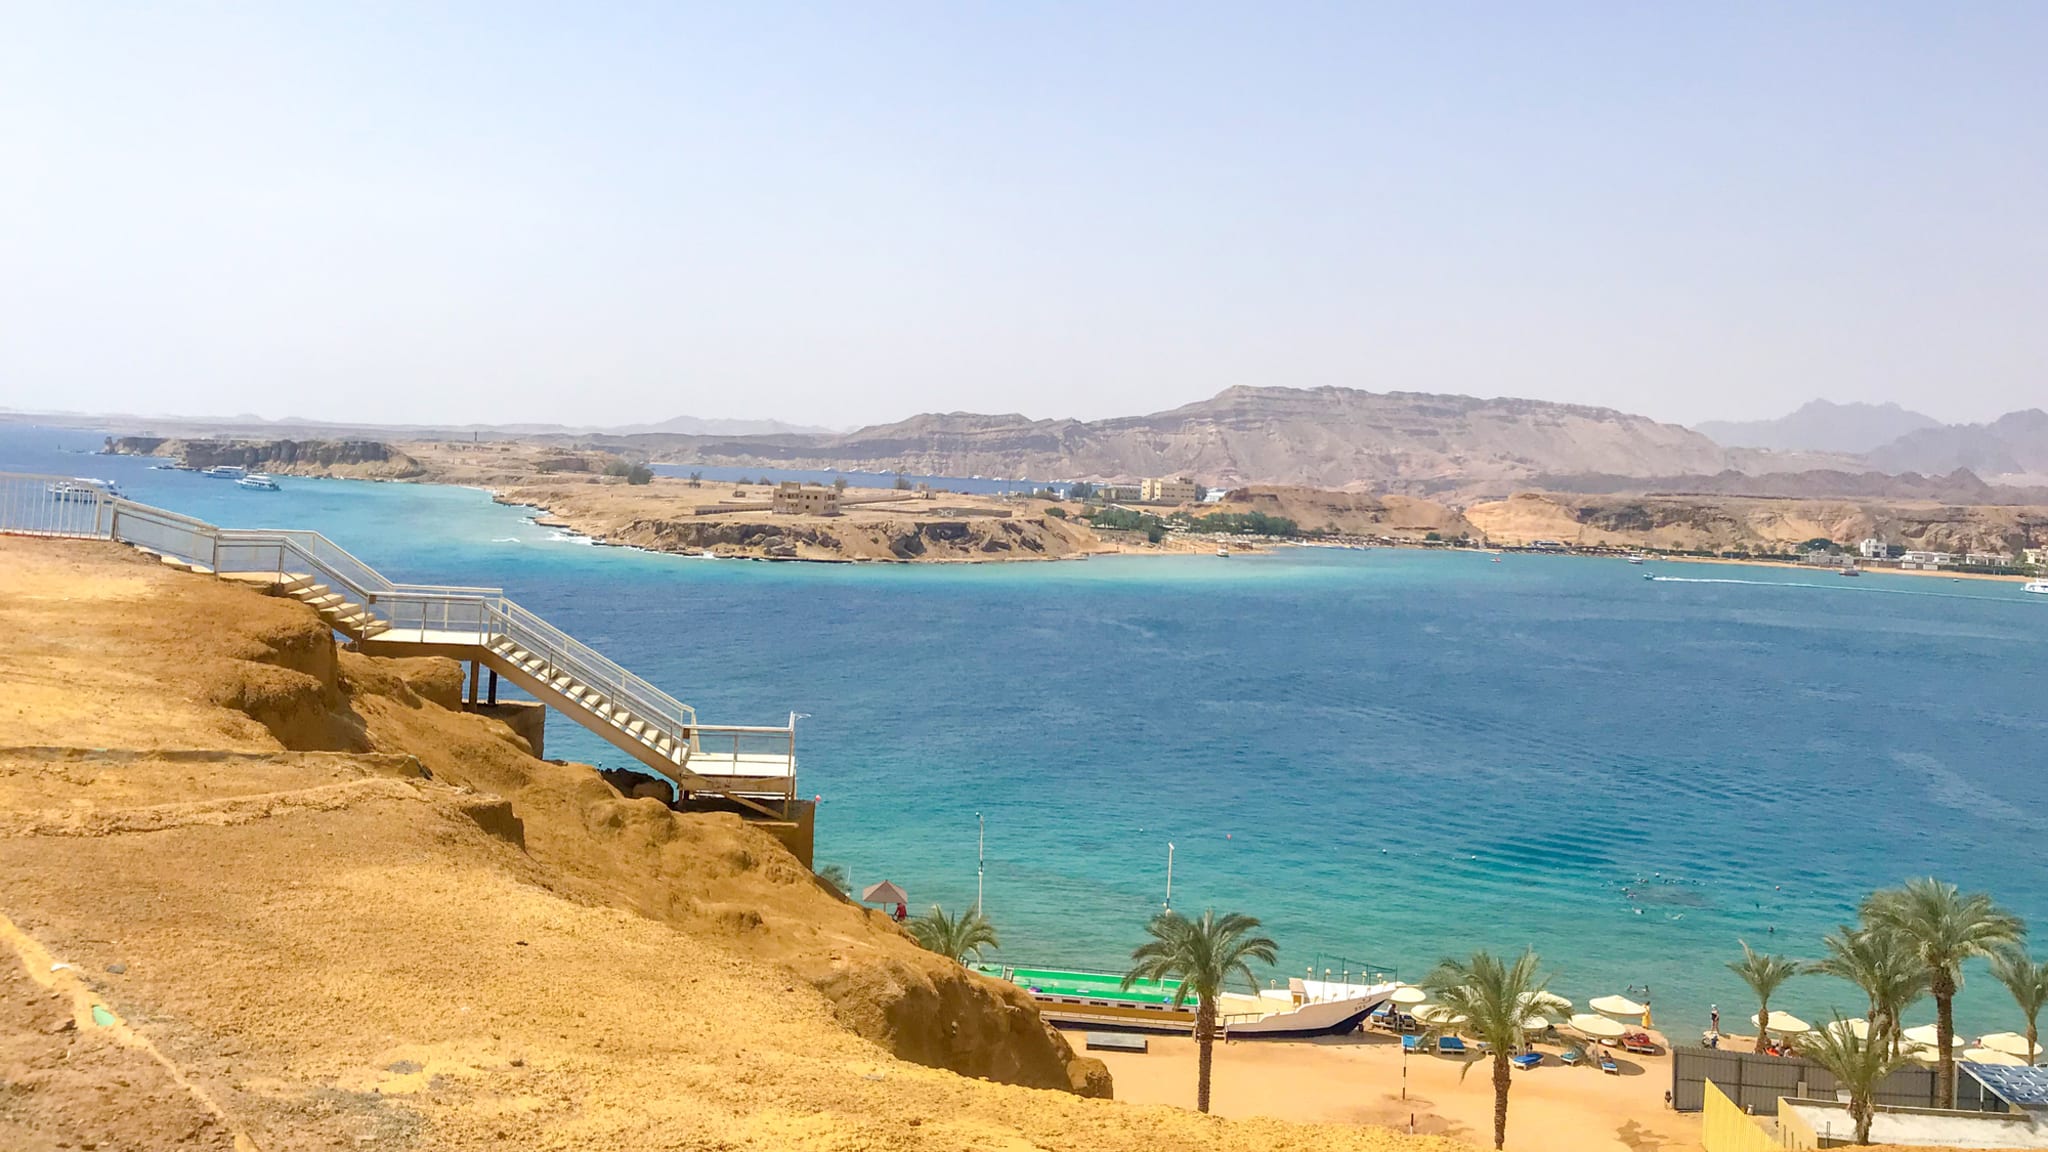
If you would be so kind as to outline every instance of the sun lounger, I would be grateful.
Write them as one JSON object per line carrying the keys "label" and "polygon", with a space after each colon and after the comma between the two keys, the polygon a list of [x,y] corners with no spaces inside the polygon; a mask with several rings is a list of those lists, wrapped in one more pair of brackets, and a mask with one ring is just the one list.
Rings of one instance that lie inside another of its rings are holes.
{"label": "sun lounger", "polygon": [[1609,1074],[1619,1075],[1619,1067],[1610,1054],[1603,1052],[1599,1056],[1599,1063],[1602,1071]]}
{"label": "sun lounger", "polygon": [[1417,1051],[1420,1047],[1420,1036],[1411,1034],[1409,1035],[1403,1035],[1401,1039],[1404,1052]]}
{"label": "sun lounger", "polygon": [[1444,1036],[1437,1039],[1437,1051],[1439,1055],[1462,1055],[1466,1053],[1466,1046],[1461,1038],[1453,1036]]}
{"label": "sun lounger", "polygon": [[1412,1014],[1402,1013],[1397,1017],[1400,1029],[1405,1032],[1414,1032],[1419,1030],[1420,1024]]}
{"label": "sun lounger", "polygon": [[1559,1058],[1561,1062],[1567,1066],[1576,1066],[1585,1060],[1584,1054],[1579,1050],[1575,1048],[1562,1052]]}
{"label": "sun lounger", "polygon": [[1540,1054],[1533,1052],[1527,1052],[1511,1058],[1510,1063],[1517,1069],[1530,1069],[1539,1066],[1542,1058]]}
{"label": "sun lounger", "polygon": [[1645,1032],[1626,1033],[1621,1039],[1622,1045],[1627,1052],[1641,1054],[1654,1055],[1658,1054],[1658,1049]]}

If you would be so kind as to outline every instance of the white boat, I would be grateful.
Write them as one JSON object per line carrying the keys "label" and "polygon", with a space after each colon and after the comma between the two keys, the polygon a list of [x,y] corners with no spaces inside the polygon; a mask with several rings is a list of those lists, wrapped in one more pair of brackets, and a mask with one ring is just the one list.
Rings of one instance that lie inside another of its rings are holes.
{"label": "white boat", "polygon": [[102,498],[118,498],[122,494],[113,482],[95,478],[79,477],[50,484],[47,489],[49,495],[60,501],[90,501]]}
{"label": "white boat", "polygon": [[280,486],[270,475],[262,473],[251,473],[236,479],[237,487],[255,490],[278,491]]}
{"label": "white boat", "polygon": [[1288,991],[1261,993],[1265,998],[1275,1001],[1279,1009],[1256,1019],[1227,1020],[1224,1032],[1229,1039],[1263,1038],[1268,1039],[1291,1038],[1344,1034],[1356,1029],[1375,1008],[1387,1002],[1399,985],[1391,982],[1371,986],[1290,978]]}
{"label": "white boat", "polygon": [[2022,592],[2034,594],[2048,595],[2048,579],[2028,581],[2022,588]]}
{"label": "white boat", "polygon": [[239,480],[248,474],[245,468],[232,465],[217,465],[201,470],[201,475],[218,479],[224,479]]}
{"label": "white boat", "polygon": [[1633,565],[1640,565],[1645,563],[1647,558],[1643,553],[1633,553],[1627,556],[1628,562]]}
{"label": "white boat", "polygon": [[1840,570],[1839,575],[1846,577],[1861,577],[1862,571],[1855,563],[1850,563]]}
{"label": "white boat", "polygon": [[1216,553],[1218,557],[1228,558],[1230,554],[1230,550],[1226,547],[1219,547]]}

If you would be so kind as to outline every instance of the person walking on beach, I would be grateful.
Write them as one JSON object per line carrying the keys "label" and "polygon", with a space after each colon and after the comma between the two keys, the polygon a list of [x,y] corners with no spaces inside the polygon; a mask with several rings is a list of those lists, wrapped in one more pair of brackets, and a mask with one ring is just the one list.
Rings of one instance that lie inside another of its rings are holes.
{"label": "person walking on beach", "polygon": [[1718,1006],[1714,1005],[1710,1007],[1710,1030],[1718,1034],[1719,1030],[1719,1019]]}

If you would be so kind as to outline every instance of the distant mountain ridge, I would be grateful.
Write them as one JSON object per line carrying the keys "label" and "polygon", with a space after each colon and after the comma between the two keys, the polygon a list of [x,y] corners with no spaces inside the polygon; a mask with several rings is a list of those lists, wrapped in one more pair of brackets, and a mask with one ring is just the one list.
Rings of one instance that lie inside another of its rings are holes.
{"label": "distant mountain ridge", "polygon": [[1927,473],[1945,473],[1962,467],[1983,475],[2015,475],[2048,476],[2048,413],[2038,408],[2012,412],[1986,424],[1948,425],[1914,431],[1868,453],[1870,464],[1886,471],[1912,470]]}
{"label": "distant mountain ridge", "polygon": [[1892,403],[1874,404],[1856,402],[1840,404],[1817,398],[1782,418],[1753,421],[1707,421],[1693,428],[1723,447],[1864,454],[1918,430],[1941,427],[1941,421]]}
{"label": "distant mountain ridge", "polygon": [[1697,431],[1610,409],[1533,400],[1348,389],[1238,386],[1198,402],[1154,414],[1093,421],[1032,419],[1017,414],[931,413],[841,434],[649,440],[636,446],[699,463],[1038,478],[1123,478],[1186,473],[1214,486],[1260,483],[1345,487],[1411,487],[1490,481],[1512,482],[1542,473],[1590,472],[1633,475],[1720,471],[1727,454]]}

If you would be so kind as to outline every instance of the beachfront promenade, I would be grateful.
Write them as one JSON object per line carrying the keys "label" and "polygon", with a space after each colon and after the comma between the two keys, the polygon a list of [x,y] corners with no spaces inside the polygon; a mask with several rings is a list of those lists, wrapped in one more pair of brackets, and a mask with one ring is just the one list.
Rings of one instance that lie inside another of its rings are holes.
{"label": "beachfront promenade", "polygon": [[468,706],[485,703],[480,674],[489,671],[488,703],[496,705],[500,677],[629,754],[650,775],[667,784],[671,801],[713,796],[754,817],[783,824],[798,818],[793,717],[781,726],[710,725],[699,722],[695,710],[524,608],[494,587],[458,587],[396,583],[316,531],[227,529],[59,477],[0,473],[0,531],[37,536],[106,540],[127,544],[183,570],[255,583],[306,604],[356,648],[373,656],[444,656],[470,665]]}

